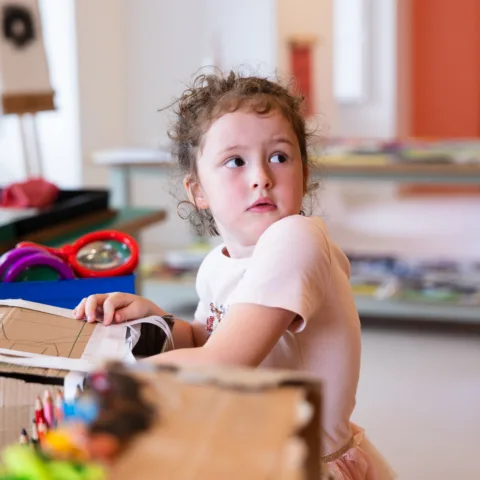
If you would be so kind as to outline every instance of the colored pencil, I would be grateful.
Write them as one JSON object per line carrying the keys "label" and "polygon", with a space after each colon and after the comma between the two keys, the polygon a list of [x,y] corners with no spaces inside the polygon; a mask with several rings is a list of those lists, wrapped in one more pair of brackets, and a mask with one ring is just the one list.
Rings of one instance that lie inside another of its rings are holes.
{"label": "colored pencil", "polygon": [[24,427],[21,431],[21,433],[19,439],[19,444],[27,444],[27,446],[30,442],[29,443],[29,438],[27,432],[25,428]]}
{"label": "colored pencil", "polygon": [[46,423],[49,428],[52,428],[54,424],[54,407],[52,398],[51,394],[49,390],[45,390],[44,396],[43,409],[44,416],[45,420]]}

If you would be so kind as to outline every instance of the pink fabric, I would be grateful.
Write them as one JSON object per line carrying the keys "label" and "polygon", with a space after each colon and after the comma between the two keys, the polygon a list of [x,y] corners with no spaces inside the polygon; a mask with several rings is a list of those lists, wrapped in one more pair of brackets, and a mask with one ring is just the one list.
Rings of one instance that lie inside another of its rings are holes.
{"label": "pink fabric", "polygon": [[382,464],[372,457],[374,450],[358,428],[349,424],[354,407],[360,368],[361,348],[360,324],[349,279],[350,265],[345,255],[330,237],[323,221],[319,218],[294,215],[277,221],[265,231],[256,244],[251,257],[237,259],[226,256],[221,245],[212,251],[203,262],[197,277],[197,292],[200,300],[195,315],[195,321],[203,325],[210,334],[215,335],[215,329],[223,320],[231,305],[245,303],[286,309],[297,314],[296,319],[263,361],[260,367],[286,369],[309,373],[320,379],[322,384],[323,416],[321,423],[322,433],[322,456],[336,451],[347,445],[354,434],[355,446],[332,464],[339,479],[381,480],[395,478],[379,472],[377,467]]}
{"label": "pink fabric", "polygon": [[384,458],[365,436],[364,431],[357,426],[352,424],[352,430],[354,433],[354,441],[355,445],[339,458],[327,464],[327,469],[334,480],[392,480],[396,478],[396,475]]}
{"label": "pink fabric", "polygon": [[0,204],[1,207],[30,208],[41,208],[46,207],[54,203],[58,195],[59,191],[58,187],[41,178],[31,179],[20,183],[15,183],[6,187],[2,192]]}
{"label": "pink fabric", "polygon": [[197,276],[197,290],[200,301],[194,318],[215,336],[215,327],[220,323],[231,305],[241,303],[261,305],[280,308],[297,313],[296,319],[261,364],[264,368],[287,369],[310,373],[321,380],[324,415],[322,422],[323,455],[338,450],[352,438],[350,419],[354,406],[360,367],[361,347],[360,324],[349,280],[349,262],[345,255],[331,239],[324,223],[320,218],[295,215],[278,221],[268,228],[259,239],[251,257],[238,259],[227,257],[222,251],[222,246],[217,247],[204,260]]}

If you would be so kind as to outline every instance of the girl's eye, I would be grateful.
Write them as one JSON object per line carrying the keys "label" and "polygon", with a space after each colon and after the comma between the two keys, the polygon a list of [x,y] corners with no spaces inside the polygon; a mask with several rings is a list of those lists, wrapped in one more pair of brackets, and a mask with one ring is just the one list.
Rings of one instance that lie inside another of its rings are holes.
{"label": "girl's eye", "polygon": [[279,153],[274,153],[270,158],[270,162],[273,163],[285,163],[287,160],[287,156],[283,154]]}
{"label": "girl's eye", "polygon": [[235,157],[230,159],[225,163],[225,165],[226,167],[231,168],[237,168],[242,166],[246,164],[245,163],[243,159],[239,157]]}

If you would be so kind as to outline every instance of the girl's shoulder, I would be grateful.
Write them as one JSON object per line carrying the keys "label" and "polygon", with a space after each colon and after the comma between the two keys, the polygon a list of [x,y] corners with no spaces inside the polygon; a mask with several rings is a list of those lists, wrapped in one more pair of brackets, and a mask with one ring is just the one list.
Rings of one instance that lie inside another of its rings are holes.
{"label": "girl's shoulder", "polygon": [[298,247],[313,248],[328,249],[328,245],[330,241],[327,229],[322,219],[318,217],[308,217],[301,215],[292,215],[279,220],[271,225],[262,235],[257,244],[257,248],[263,248],[265,244],[274,243],[277,245],[285,245],[285,249],[292,246]]}
{"label": "girl's shoulder", "polygon": [[322,219],[314,216],[310,217],[299,215],[292,215],[276,222],[267,229],[260,238],[255,248],[254,255],[259,263],[265,258],[269,259],[270,264],[274,265],[278,262],[287,264],[294,268],[301,268],[307,270],[320,268],[323,264],[324,271],[328,272],[333,265],[350,275],[350,267],[348,259],[340,247],[331,239],[327,227]]}

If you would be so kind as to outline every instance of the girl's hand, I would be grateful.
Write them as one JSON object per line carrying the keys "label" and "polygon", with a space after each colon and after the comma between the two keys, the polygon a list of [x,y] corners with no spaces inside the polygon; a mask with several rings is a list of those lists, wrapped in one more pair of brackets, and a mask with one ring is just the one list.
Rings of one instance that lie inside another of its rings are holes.
{"label": "girl's hand", "polygon": [[87,321],[91,323],[95,322],[98,316],[103,316],[103,322],[106,326],[112,323],[120,323],[153,315],[157,315],[161,316],[167,313],[150,301],[142,297],[135,295],[126,293],[114,292],[115,293],[90,295],[89,297],[83,299],[74,310],[74,315],[76,319],[82,319],[86,317]]}

